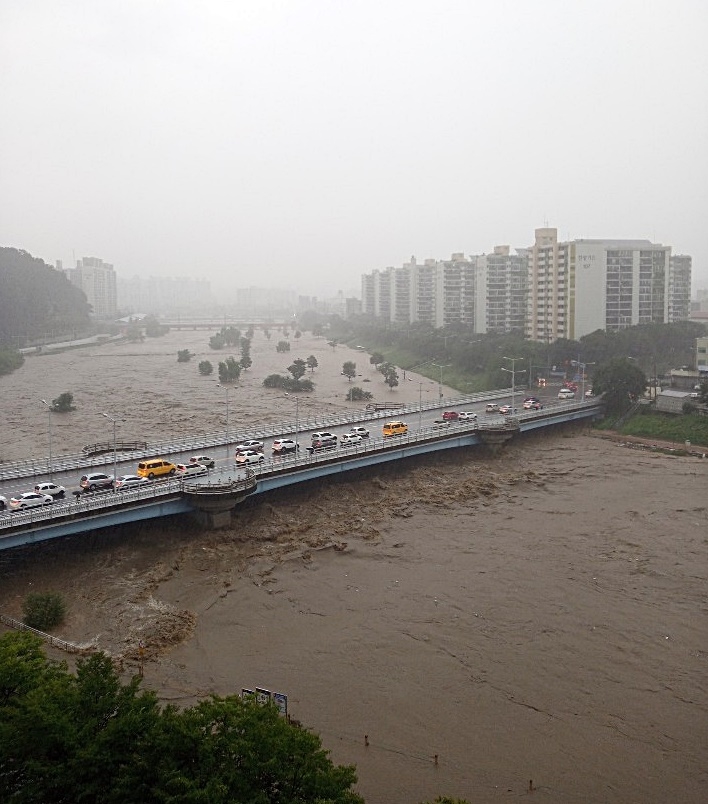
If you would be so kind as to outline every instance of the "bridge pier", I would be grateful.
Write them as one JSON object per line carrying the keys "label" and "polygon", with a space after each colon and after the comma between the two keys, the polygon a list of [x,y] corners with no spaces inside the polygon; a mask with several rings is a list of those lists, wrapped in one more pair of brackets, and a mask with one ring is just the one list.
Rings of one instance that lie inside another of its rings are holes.
{"label": "bridge pier", "polygon": [[231,507],[227,510],[214,511],[196,510],[191,515],[201,527],[211,530],[215,530],[227,528],[231,525]]}
{"label": "bridge pier", "polygon": [[490,451],[493,455],[497,455],[504,445],[512,439],[515,433],[520,431],[518,423],[509,422],[508,426],[492,429],[481,429],[477,432],[482,442]]}

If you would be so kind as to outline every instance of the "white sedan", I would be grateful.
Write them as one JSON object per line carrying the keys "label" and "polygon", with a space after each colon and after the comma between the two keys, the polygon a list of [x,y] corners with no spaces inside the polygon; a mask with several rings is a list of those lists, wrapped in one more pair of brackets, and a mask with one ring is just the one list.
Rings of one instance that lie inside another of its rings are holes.
{"label": "white sedan", "polygon": [[358,444],[363,440],[361,435],[352,433],[346,433],[341,436],[340,441],[340,446],[345,447],[352,446]]}
{"label": "white sedan", "polygon": [[117,477],[115,484],[115,488],[119,490],[125,490],[138,487],[143,487],[151,484],[151,481],[146,477],[142,477],[135,475],[125,475]]}
{"label": "white sedan", "polygon": [[477,414],[473,412],[469,411],[461,411],[458,416],[458,420],[463,421],[473,421],[477,419]]}
{"label": "white sedan", "polygon": [[51,495],[38,493],[34,492],[26,492],[10,499],[9,504],[10,509],[17,510],[48,505],[54,502],[54,499]]}
{"label": "white sedan", "polygon": [[177,464],[176,472],[176,476],[179,477],[199,476],[207,473],[207,467],[199,463],[190,463],[188,464]]}
{"label": "white sedan", "polygon": [[245,450],[237,454],[235,459],[237,464],[261,464],[265,459],[264,453],[254,450]]}

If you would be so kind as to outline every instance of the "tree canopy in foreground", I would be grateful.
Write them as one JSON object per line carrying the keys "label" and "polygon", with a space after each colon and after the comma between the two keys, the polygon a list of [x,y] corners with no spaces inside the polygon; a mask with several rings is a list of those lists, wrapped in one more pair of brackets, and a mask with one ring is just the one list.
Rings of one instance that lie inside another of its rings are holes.
{"label": "tree canopy in foreground", "polygon": [[222,698],[214,696],[182,711],[173,706],[161,706],[154,692],[142,690],[138,677],[123,685],[109,657],[99,654],[79,660],[75,675],[64,664],[46,659],[40,640],[32,634],[12,632],[0,638],[0,800],[18,802],[90,802],[94,804],[150,804],[169,801],[175,804],[225,804],[237,801],[268,804],[363,804],[363,799],[350,789],[357,779],[354,766],[334,766],[317,735],[288,723],[273,705],[263,706],[236,696]]}

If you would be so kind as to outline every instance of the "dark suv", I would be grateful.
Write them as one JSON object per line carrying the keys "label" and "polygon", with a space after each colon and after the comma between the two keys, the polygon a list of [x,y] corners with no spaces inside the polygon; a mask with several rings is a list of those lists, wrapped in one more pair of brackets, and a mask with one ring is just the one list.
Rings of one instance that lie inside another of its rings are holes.
{"label": "dark suv", "polygon": [[338,440],[336,436],[332,436],[324,437],[324,434],[322,438],[313,439],[312,444],[308,449],[309,454],[331,450],[337,449]]}

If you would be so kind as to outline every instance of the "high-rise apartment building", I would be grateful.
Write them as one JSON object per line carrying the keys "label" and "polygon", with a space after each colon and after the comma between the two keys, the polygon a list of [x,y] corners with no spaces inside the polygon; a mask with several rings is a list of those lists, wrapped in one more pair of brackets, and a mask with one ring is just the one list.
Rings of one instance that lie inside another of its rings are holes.
{"label": "high-rise apartment building", "polygon": [[533,246],[512,251],[508,245],[494,247],[493,253],[465,258],[463,254],[453,254],[449,261],[426,260],[420,265],[414,257],[399,268],[389,268],[362,276],[362,312],[402,327],[417,321],[440,327],[464,323],[477,333],[523,332],[531,340],[551,342],[560,338],[577,339],[597,330],[615,331],[637,324],[669,322],[688,319],[690,309],[691,257],[671,255],[671,248],[645,240],[577,240],[559,243],[556,228],[537,228]]}
{"label": "high-rise apartment building", "polygon": [[90,257],[85,257],[77,262],[76,269],[71,269],[66,272],[70,281],[84,292],[92,309],[92,314],[98,318],[110,318],[115,317],[117,309],[116,276],[113,265],[105,263],[100,258]]}

